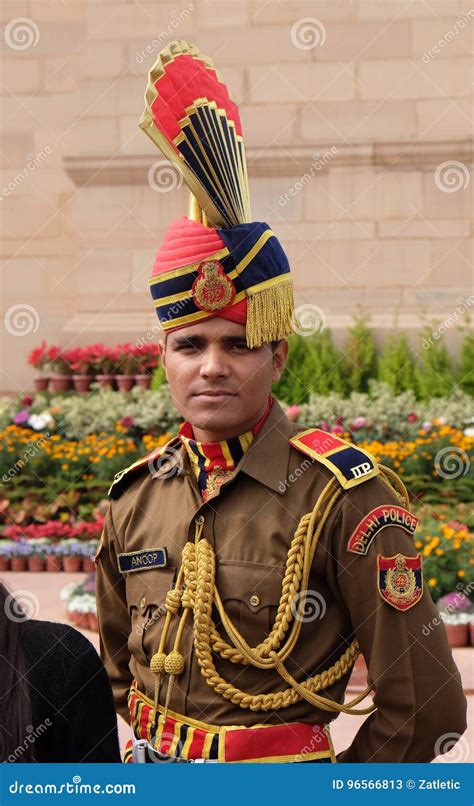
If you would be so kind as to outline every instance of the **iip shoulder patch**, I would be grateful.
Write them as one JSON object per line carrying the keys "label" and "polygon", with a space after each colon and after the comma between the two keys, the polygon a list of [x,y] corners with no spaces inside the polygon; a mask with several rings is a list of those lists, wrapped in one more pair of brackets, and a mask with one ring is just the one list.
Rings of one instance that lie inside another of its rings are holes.
{"label": "iip shoulder patch", "polygon": [[379,593],[384,601],[400,611],[404,611],[414,606],[422,596],[423,590],[422,562],[420,553],[415,557],[407,557],[401,554],[397,554],[392,557],[377,556],[377,581]]}
{"label": "iip shoulder patch", "polygon": [[388,504],[386,505],[381,505],[373,509],[363,518],[349,538],[347,545],[347,550],[355,554],[366,555],[370,546],[374,539],[382,530],[388,526],[398,526],[413,535],[420,520],[407,510],[400,506]]}
{"label": "iip shoulder patch", "polygon": [[379,474],[379,467],[374,457],[368,452],[363,449],[320,429],[309,429],[289,439],[290,443],[299,450],[328,467],[336,477],[343,489],[349,489]]}

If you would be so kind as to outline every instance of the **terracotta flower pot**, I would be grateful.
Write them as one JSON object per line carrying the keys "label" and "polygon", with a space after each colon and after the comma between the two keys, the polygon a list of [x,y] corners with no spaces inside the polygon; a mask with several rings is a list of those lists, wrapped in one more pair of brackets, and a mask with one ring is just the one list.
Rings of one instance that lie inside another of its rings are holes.
{"label": "terracotta flower pot", "polygon": [[87,613],[77,613],[77,619],[76,623],[77,627],[84,629],[89,629],[89,614]]}
{"label": "terracotta flower pot", "polygon": [[94,377],[90,375],[77,375],[73,375],[73,379],[74,387],[75,391],[79,393],[84,394],[89,393],[90,385]]}
{"label": "terracotta flower pot", "polygon": [[39,375],[34,378],[33,381],[35,391],[41,392],[47,390],[49,385],[50,377],[46,376]]}
{"label": "terracotta flower pot", "polygon": [[45,568],[45,561],[43,557],[35,555],[33,555],[27,558],[28,571],[33,572],[43,572]]}
{"label": "terracotta flower pot", "polygon": [[46,558],[46,572],[58,572],[62,571],[62,557],[54,555],[48,555]]}
{"label": "terracotta flower pot", "polygon": [[93,559],[89,557],[82,557],[82,571],[89,573],[95,571],[95,565]]}
{"label": "terracotta flower pot", "polygon": [[19,557],[11,557],[11,571],[18,572],[22,572],[27,570],[27,557],[17,556]]}
{"label": "terracotta flower pot", "polygon": [[446,631],[449,645],[452,647],[464,647],[468,645],[469,637],[469,624],[444,624]]}
{"label": "terracotta flower pot", "polygon": [[95,613],[90,612],[86,615],[88,615],[88,621],[89,629],[95,632],[98,632],[98,624],[97,617]]}
{"label": "terracotta flower pot", "polygon": [[114,384],[114,375],[99,374],[95,376],[95,381],[102,387],[113,388]]}
{"label": "terracotta flower pot", "polygon": [[3,558],[0,558],[0,572],[9,571],[10,569],[10,559],[5,557],[1,557]]}
{"label": "terracotta flower pot", "polygon": [[117,383],[118,389],[121,391],[129,391],[133,386],[135,382],[135,379],[133,375],[117,375],[115,376]]}
{"label": "terracotta flower pot", "polygon": [[474,623],[470,623],[469,627],[470,637],[470,643],[474,648]]}
{"label": "terracotta flower pot", "polygon": [[149,374],[137,374],[139,375],[135,375],[135,380],[138,386],[143,389],[149,389],[151,384],[151,375]]}
{"label": "terracotta flower pot", "polygon": [[51,392],[57,392],[68,391],[71,387],[72,379],[70,375],[62,375],[59,374],[51,376]]}
{"label": "terracotta flower pot", "polygon": [[64,572],[72,573],[73,572],[80,572],[82,569],[82,557],[74,555],[70,556],[63,557],[63,568]]}
{"label": "terracotta flower pot", "polygon": [[80,613],[76,611],[67,611],[67,616],[69,621],[77,626],[83,614]]}

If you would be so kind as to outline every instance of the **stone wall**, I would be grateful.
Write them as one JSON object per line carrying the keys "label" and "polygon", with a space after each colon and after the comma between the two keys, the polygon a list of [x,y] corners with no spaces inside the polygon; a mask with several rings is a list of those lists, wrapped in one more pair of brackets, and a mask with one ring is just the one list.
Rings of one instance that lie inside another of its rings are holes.
{"label": "stone wall", "polygon": [[2,4],[2,174],[1,185],[3,348],[1,390],[16,391],[30,387],[32,372],[26,365],[26,353],[43,339],[70,346],[100,339],[109,344],[141,337],[155,322],[147,285],[154,254],[170,221],[188,211],[186,188],[166,191],[170,175],[159,153],[138,127],[148,70],[162,46],[177,37],[191,41],[212,57],[240,107],[248,153],[253,218],[268,221],[285,246],[295,275],[297,304],[319,306],[328,325],[341,335],[358,305],[370,311],[381,334],[400,326],[414,335],[423,318],[442,321],[470,303],[472,242],[470,236],[472,197],[470,136],[472,132],[471,51],[474,13],[464,0],[359,0],[296,2],[286,0],[192,0],[188,3],[149,2],[8,0]]}

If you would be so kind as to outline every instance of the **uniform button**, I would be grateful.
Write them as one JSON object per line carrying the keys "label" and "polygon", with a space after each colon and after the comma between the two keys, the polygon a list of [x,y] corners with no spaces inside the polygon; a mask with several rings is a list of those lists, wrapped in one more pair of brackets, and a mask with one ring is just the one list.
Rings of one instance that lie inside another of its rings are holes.
{"label": "uniform button", "polygon": [[204,523],[204,519],[205,520],[203,515],[199,515],[195,520],[196,524],[198,524],[199,525]]}
{"label": "uniform button", "polygon": [[257,607],[260,603],[260,599],[258,595],[254,594],[250,597],[250,603],[253,607]]}
{"label": "uniform button", "polygon": [[147,600],[145,596],[143,596],[140,600],[139,605],[141,609],[145,608],[147,604]]}

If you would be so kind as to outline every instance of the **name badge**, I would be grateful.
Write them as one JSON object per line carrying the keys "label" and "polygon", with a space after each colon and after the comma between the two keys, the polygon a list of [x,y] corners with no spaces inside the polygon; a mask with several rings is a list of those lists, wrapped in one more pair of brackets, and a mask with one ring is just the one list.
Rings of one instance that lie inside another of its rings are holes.
{"label": "name badge", "polygon": [[166,567],[167,563],[167,550],[163,547],[118,554],[118,565],[120,573],[128,573],[147,570],[154,568]]}

